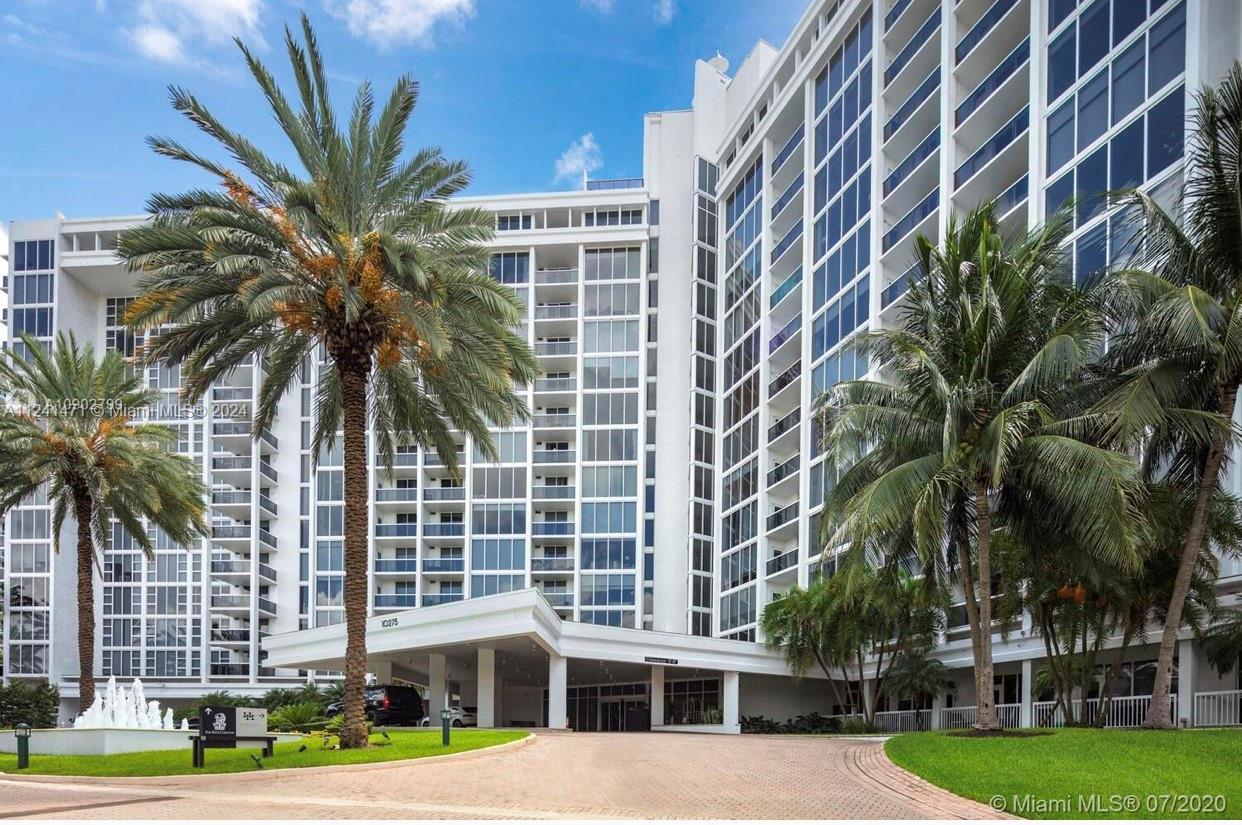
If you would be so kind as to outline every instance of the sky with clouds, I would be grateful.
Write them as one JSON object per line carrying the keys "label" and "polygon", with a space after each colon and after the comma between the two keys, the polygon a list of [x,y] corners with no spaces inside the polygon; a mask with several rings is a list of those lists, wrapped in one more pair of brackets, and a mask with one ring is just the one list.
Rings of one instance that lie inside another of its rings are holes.
{"label": "sky with clouds", "polygon": [[358,81],[371,79],[381,100],[394,77],[407,72],[420,81],[421,95],[408,137],[408,146],[439,145],[449,157],[466,159],[475,174],[471,194],[553,190],[579,186],[584,171],[593,177],[639,176],[642,171],[642,115],[649,111],[687,107],[692,93],[693,60],[721,52],[737,66],[759,37],[779,45],[802,13],[806,0],[131,0],[0,0],[0,75],[6,78],[0,146],[0,220],[140,213],[149,194],[211,183],[190,169],[155,156],[143,142],[148,135],[172,136],[206,152],[213,148],[168,106],[167,86],[184,86],[203,100],[220,119],[279,158],[291,157],[232,40],[238,36],[288,84],[282,30],[304,10],[315,25],[339,107],[346,110]]}

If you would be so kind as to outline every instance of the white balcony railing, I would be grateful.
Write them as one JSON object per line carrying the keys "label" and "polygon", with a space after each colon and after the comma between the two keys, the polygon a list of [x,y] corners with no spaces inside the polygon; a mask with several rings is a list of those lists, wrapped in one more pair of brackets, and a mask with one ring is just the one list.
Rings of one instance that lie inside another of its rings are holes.
{"label": "white balcony railing", "polygon": [[1193,722],[1196,727],[1242,726],[1242,690],[1227,690],[1225,691],[1201,692],[1194,695],[1194,713]]}

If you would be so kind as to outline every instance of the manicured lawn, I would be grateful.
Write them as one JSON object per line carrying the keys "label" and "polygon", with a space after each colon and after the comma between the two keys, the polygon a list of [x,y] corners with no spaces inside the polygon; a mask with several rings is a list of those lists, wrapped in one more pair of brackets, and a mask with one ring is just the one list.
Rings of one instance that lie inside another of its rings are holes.
{"label": "manicured lawn", "polygon": [[[453,729],[449,748],[442,747],[440,729],[391,731],[387,741],[378,732],[372,736],[373,747],[363,750],[324,749],[322,737],[309,736],[304,740],[307,750],[299,753],[300,743],[277,743],[273,757],[261,760],[265,769],[354,764],[410,759],[467,751],[514,741],[527,736],[525,731],[464,729]],[[194,769],[191,765],[191,752],[188,744],[184,750],[143,752],[108,756],[65,756],[31,755],[29,768],[19,773],[110,777],[127,776],[155,776],[202,773],[225,773],[260,770],[251,757],[260,755],[261,749],[212,749],[207,751],[205,769]],[[17,773],[16,755],[0,753],[0,772]]]}
{"label": "manicured lawn", "polygon": [[[886,743],[886,753],[896,764],[943,788],[987,804],[999,796],[1009,812],[1032,818],[1235,818],[1242,817],[1242,730],[1203,730],[1169,731],[1068,729],[1022,738],[956,736],[944,733],[901,734]],[[1052,800],[1051,809],[1037,810],[1038,800]]]}

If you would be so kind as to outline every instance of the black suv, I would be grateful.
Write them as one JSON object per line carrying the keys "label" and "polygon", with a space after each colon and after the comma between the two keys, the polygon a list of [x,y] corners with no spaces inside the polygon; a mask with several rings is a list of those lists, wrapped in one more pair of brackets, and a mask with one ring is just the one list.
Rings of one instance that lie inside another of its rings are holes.
{"label": "black suv", "polygon": [[[364,707],[367,718],[378,725],[417,726],[424,716],[422,696],[416,687],[402,685],[366,687],[364,691]],[[343,702],[335,702],[327,706],[326,713],[329,717],[334,716],[343,712]]]}

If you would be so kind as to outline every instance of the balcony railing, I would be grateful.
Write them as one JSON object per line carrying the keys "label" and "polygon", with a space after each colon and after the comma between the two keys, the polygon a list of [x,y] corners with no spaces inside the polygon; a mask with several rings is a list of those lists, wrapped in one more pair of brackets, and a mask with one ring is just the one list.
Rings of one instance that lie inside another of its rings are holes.
{"label": "balcony railing", "polygon": [[640,177],[634,178],[622,178],[590,180],[586,180],[586,191],[604,191],[622,189],[642,188],[644,185],[644,178]]}
{"label": "balcony railing", "polygon": [[248,455],[240,456],[229,454],[218,454],[212,456],[212,469],[217,470],[250,470],[252,467],[252,457]]}
{"label": "balcony railing", "polygon": [[777,376],[769,383],[768,391],[769,399],[798,379],[801,375],[801,361],[799,360],[792,365]]}
{"label": "balcony railing", "polygon": [[261,460],[258,467],[260,475],[264,478],[273,483],[278,483],[278,474],[276,470],[271,464],[264,460]]}
{"label": "balcony railing", "polygon": [[536,521],[532,523],[532,531],[534,535],[541,536],[569,536],[574,534],[575,523],[564,521],[560,522],[554,521]]}
{"label": "balcony railing", "polygon": [[212,574],[229,575],[248,575],[251,569],[249,561],[240,559],[236,560],[222,559],[213,559],[210,564],[210,570]]}
{"label": "balcony railing", "polygon": [[1029,128],[1029,107],[1025,107],[989,138],[965,161],[959,166],[954,175],[955,186],[960,187],[1004,150],[1018,139]]}
{"label": "balcony railing", "polygon": [[1017,4],[1017,0],[997,0],[961,39],[955,48],[955,61],[960,64],[979,44],[1004,16]]}
{"label": "balcony railing", "polygon": [[773,204],[772,213],[772,219],[774,220],[782,214],[786,207],[793,203],[802,190],[804,182],[804,174],[800,172]]}
{"label": "balcony railing", "polygon": [[464,501],[465,497],[465,487],[457,486],[449,487],[426,487],[423,492],[423,497],[425,501]]}
{"label": "balcony railing", "polygon": [[804,124],[800,124],[797,128],[790,136],[786,142],[773,159],[771,166],[770,174],[775,175],[778,171],[793,154],[802,143],[804,137],[805,129]]}
{"label": "balcony railing", "polygon": [[562,414],[535,414],[532,418],[532,423],[535,428],[571,428],[575,426],[576,418],[575,414],[571,413],[566,413]]}
{"label": "balcony railing", "polygon": [[212,505],[246,505],[250,504],[252,499],[250,490],[240,489],[235,490],[212,490]]}
{"label": "balcony railing", "polygon": [[212,389],[213,398],[217,401],[231,401],[250,400],[253,396],[253,389],[250,387],[240,387],[218,386]]}
{"label": "balcony railing", "polygon": [[403,594],[376,594],[374,598],[374,606],[377,608],[412,608],[417,606],[416,595],[412,593],[405,593]]}
{"label": "balcony railing", "polygon": [[800,466],[800,455],[795,455],[772,468],[767,475],[767,486],[772,486],[782,481],[791,476],[799,470]]}
{"label": "balcony railing", "polygon": [[543,597],[552,607],[573,607],[574,603],[574,593],[570,592],[554,592],[540,591]]}
{"label": "balcony railing", "polygon": [[939,189],[934,189],[926,198],[914,207],[885,233],[883,240],[883,248],[885,252],[901,241],[939,207]]}
{"label": "balcony railing", "polygon": [[392,537],[416,537],[418,534],[418,523],[403,523],[385,524],[381,523],[375,525],[375,536],[383,538]]}
{"label": "balcony railing", "polygon": [[803,221],[799,220],[773,248],[770,261],[775,262],[781,258],[801,237],[803,232]]}
{"label": "balcony railing", "polygon": [[575,495],[575,487],[572,485],[537,485],[532,487],[532,498],[537,499],[573,499]]}
{"label": "balcony railing", "polygon": [[1029,61],[1030,44],[1029,37],[1024,40],[964,98],[955,111],[955,125],[959,125],[978,109],[985,101],[1024,65]]}
{"label": "balcony railing", "polygon": [[913,0],[898,0],[885,16],[884,25],[884,31],[886,32],[892,28],[894,24],[911,4]]}
{"label": "balcony railing", "polygon": [[210,604],[212,608],[229,609],[249,609],[251,602],[250,597],[245,595],[212,594]]}
{"label": "balcony railing", "polygon": [[939,86],[940,80],[940,68],[936,67],[928,76],[893,114],[884,126],[884,141],[890,139],[907,121]]}
{"label": "balcony railing", "polygon": [[533,451],[533,461],[537,464],[548,464],[571,463],[575,462],[575,450],[569,449],[548,450],[544,449],[537,449]]}
{"label": "balcony railing", "polygon": [[531,560],[531,566],[532,572],[572,572],[575,568],[574,558],[565,557],[533,557]]}
{"label": "balcony railing", "polygon": [[1195,726],[1208,727],[1235,726],[1242,725],[1242,690],[1227,690],[1223,691],[1199,692],[1194,693],[1194,711],[1193,722]]}
{"label": "balcony railing", "polygon": [[550,268],[546,269],[537,270],[535,274],[535,284],[565,284],[576,283],[578,280],[578,270],[575,268]]}
{"label": "balcony railing", "polygon": [[800,312],[784,325],[769,341],[769,354],[775,353],[781,346],[800,332],[802,323],[802,317]]}
{"label": "balcony railing", "polygon": [[[444,462],[436,452],[432,451],[427,453],[424,460],[425,466],[432,467],[441,467],[445,466]],[[455,455],[456,461],[459,466],[465,462],[465,455],[464,450],[458,450]]]}
{"label": "balcony railing", "polygon": [[418,465],[418,454],[415,452],[402,452],[398,453],[394,453],[392,457],[392,462],[393,466],[402,467],[414,467]]}
{"label": "balcony railing", "polygon": [[212,628],[211,633],[211,640],[215,642],[230,643],[248,643],[251,638],[251,631],[248,629],[230,628],[224,629]]}
{"label": "balcony railing", "polygon": [[922,277],[922,271],[917,263],[900,276],[881,291],[881,309],[886,308],[907,292],[911,284]]}
{"label": "balcony railing", "polygon": [[426,558],[423,562],[423,570],[427,573],[457,573],[464,572],[464,558],[456,557],[443,557],[441,558]]}
{"label": "balcony railing", "polygon": [[996,214],[1003,217],[1028,198],[1029,183],[1028,176],[1025,174],[996,199]]}
{"label": "balcony railing", "polygon": [[377,558],[375,561],[375,572],[380,573],[416,573],[418,569],[418,560],[415,558]]}
{"label": "balcony railing", "polygon": [[769,559],[766,564],[766,575],[773,575],[791,567],[797,563],[798,557],[798,549],[794,548]]}
{"label": "balcony railing", "polygon": [[411,502],[417,500],[419,491],[414,487],[404,487],[402,488],[382,488],[375,491],[375,500],[378,502]]}
{"label": "balcony railing", "polygon": [[769,531],[774,530],[790,522],[798,516],[799,508],[799,502],[794,502],[779,509],[767,516],[766,523],[766,527]]}
{"label": "balcony railing", "polygon": [[212,525],[212,538],[217,540],[224,539],[249,539],[252,533],[250,525],[246,524],[240,525]]}
{"label": "balcony railing", "polygon": [[423,534],[427,537],[460,537],[464,536],[464,523],[458,522],[442,522],[440,523],[425,523],[423,526]]}
{"label": "balcony railing", "polygon": [[938,4],[935,9],[890,62],[885,71],[884,80],[885,86],[889,85],[900,73],[932,36],[941,24],[941,10]]}
{"label": "balcony railing", "polygon": [[571,341],[551,342],[545,341],[538,341],[535,345],[535,351],[538,356],[557,356],[574,355],[577,351],[577,341]]}
{"label": "balcony railing", "polygon": [[781,436],[797,427],[801,420],[801,408],[796,408],[769,426],[768,433],[768,442],[773,441]]}
{"label": "balcony railing", "polygon": [[465,594],[459,593],[439,593],[437,594],[425,594],[422,598],[422,603],[424,607],[446,604],[463,600]]}
{"label": "balcony railing", "polygon": [[211,676],[230,677],[244,677],[249,675],[249,663],[211,663],[210,668]]}
{"label": "balcony railing", "polygon": [[572,377],[565,378],[539,378],[535,380],[534,387],[535,392],[573,392],[576,388],[576,378]]}
{"label": "balcony railing", "polygon": [[883,192],[886,197],[893,191],[928,158],[936,152],[940,145],[940,130],[938,126],[918,144],[893,170],[886,178],[883,184]]}
{"label": "balcony railing", "polygon": [[538,320],[567,319],[577,319],[577,304],[567,304],[565,305],[536,305],[534,318]]}

